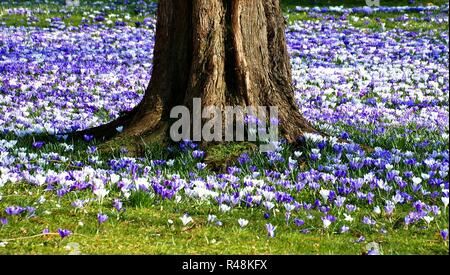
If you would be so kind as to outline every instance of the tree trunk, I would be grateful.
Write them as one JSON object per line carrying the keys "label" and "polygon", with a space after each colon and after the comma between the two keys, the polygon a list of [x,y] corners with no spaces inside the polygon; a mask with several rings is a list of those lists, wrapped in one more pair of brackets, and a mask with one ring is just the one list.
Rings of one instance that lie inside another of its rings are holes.
{"label": "tree trunk", "polygon": [[223,109],[227,106],[278,106],[280,134],[292,143],[304,132],[317,132],[301,115],[295,101],[291,78],[290,62],[286,44],[284,19],[278,0],[159,0],[153,70],[151,80],[141,103],[125,116],[108,124],[82,132],[109,138],[117,134],[116,127],[124,125],[124,131],[117,136],[121,138],[146,136],[153,133],[168,135],[168,124],[170,120],[170,111],[175,106],[182,105],[192,109],[193,98],[201,98],[203,106],[215,105]]}

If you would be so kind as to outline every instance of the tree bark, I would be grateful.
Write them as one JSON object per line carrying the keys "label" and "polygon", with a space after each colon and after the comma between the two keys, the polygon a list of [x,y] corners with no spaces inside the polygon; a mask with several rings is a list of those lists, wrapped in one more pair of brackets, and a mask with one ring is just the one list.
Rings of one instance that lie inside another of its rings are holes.
{"label": "tree bark", "polygon": [[84,134],[89,133],[99,137],[109,138],[116,135],[115,128],[124,125],[124,130],[117,138],[137,137],[159,132],[168,135],[167,126],[170,120],[170,111],[174,106],[183,105],[191,109],[193,98],[201,98],[204,106],[214,105],[224,110],[224,106],[277,106],[279,114],[279,127],[281,135],[291,143],[306,132],[317,132],[308,121],[303,118],[295,101],[293,88],[291,84],[291,67],[285,37],[285,22],[278,0],[159,0],[152,77],[141,103],[125,116],[108,124],[79,133]]}

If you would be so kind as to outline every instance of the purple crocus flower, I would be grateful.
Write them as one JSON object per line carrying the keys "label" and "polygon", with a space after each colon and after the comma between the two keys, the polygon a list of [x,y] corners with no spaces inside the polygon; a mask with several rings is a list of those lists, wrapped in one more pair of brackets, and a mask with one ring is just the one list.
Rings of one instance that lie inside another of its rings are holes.
{"label": "purple crocus flower", "polygon": [[388,216],[392,215],[393,212],[395,208],[395,204],[393,202],[389,201],[387,201],[386,203],[386,207],[385,205],[384,209],[387,215],[390,215]]}
{"label": "purple crocus flower", "polygon": [[37,142],[33,142],[32,146],[34,147],[32,148],[38,149],[42,148],[45,144],[45,142],[41,141],[35,141]]}
{"label": "purple crocus flower", "polygon": [[28,206],[24,209],[30,214],[28,215],[33,216],[36,210],[36,208],[29,206]]}
{"label": "purple crocus flower", "polygon": [[94,136],[92,135],[84,135],[83,137],[86,142],[89,142],[93,140],[94,138]]}
{"label": "purple crocus flower", "polygon": [[343,206],[346,199],[345,197],[337,196],[335,200],[335,205],[339,208],[341,208]]}
{"label": "purple crocus flower", "polygon": [[105,17],[101,15],[97,15],[94,19],[95,21],[100,22],[105,20]]}
{"label": "purple crocus flower", "polygon": [[70,230],[66,229],[60,229],[59,227],[58,232],[59,234],[62,239],[64,239],[64,238],[69,236],[73,233]]}
{"label": "purple crocus flower", "polygon": [[346,207],[349,212],[354,212],[356,210],[356,206],[355,205],[347,204]]}
{"label": "purple crocus flower", "polygon": [[97,147],[93,146],[89,146],[86,150],[87,153],[89,154],[93,154],[97,151]]}
{"label": "purple crocus flower", "polygon": [[344,233],[348,232],[350,228],[347,226],[343,225],[340,230],[340,233]]}
{"label": "purple crocus flower", "polygon": [[310,230],[308,229],[304,229],[300,231],[302,234],[309,234],[310,232]]}
{"label": "purple crocus flower", "polygon": [[289,224],[290,216],[291,218],[291,213],[290,212],[286,212],[285,214],[285,218],[286,224]]}
{"label": "purple crocus flower", "polygon": [[364,236],[360,236],[355,242],[357,243],[361,243],[365,241],[365,237]]}
{"label": "purple crocus flower", "polygon": [[440,233],[440,234],[444,241],[446,241],[448,238],[448,229],[444,229],[446,230],[442,230]]}
{"label": "purple crocus flower", "polygon": [[204,151],[198,150],[196,150],[192,152],[192,156],[197,159],[200,159],[204,157],[205,155]]}
{"label": "purple crocus flower", "polygon": [[275,234],[276,226],[274,226],[270,223],[268,223],[267,225],[266,223],[266,228],[268,235],[268,237],[273,238],[275,237]]}
{"label": "purple crocus flower", "polygon": [[376,221],[370,218],[371,217],[364,216],[362,220],[363,223],[367,225],[375,225],[376,223]]}
{"label": "purple crocus flower", "polygon": [[25,208],[18,206],[10,206],[5,209],[6,214],[11,215],[9,216],[18,215],[25,211]]}
{"label": "purple crocus flower", "polygon": [[321,155],[312,153],[311,152],[310,157],[312,161],[316,161],[321,157],[319,156]]}
{"label": "purple crocus flower", "polygon": [[245,163],[250,162],[251,159],[250,158],[248,154],[246,153],[242,154],[238,159],[238,162],[242,165],[247,164]]}
{"label": "purple crocus flower", "polygon": [[304,225],[305,221],[304,223],[304,220],[303,220],[296,218],[295,217],[294,222],[297,227],[303,226],[301,225]]}
{"label": "purple crocus flower", "polygon": [[197,163],[196,166],[198,170],[202,170],[206,168],[207,165],[204,163]]}
{"label": "purple crocus flower", "polygon": [[350,137],[348,133],[346,132],[342,132],[340,136],[342,139],[348,139]]}
{"label": "purple crocus flower", "polygon": [[0,218],[0,224],[4,225],[8,224],[8,219],[6,218]]}
{"label": "purple crocus flower", "polygon": [[48,228],[44,228],[46,229],[43,229],[42,234],[44,234],[45,235],[50,233],[50,230]]}
{"label": "purple crocus flower", "polygon": [[118,199],[114,199],[113,203],[113,207],[119,212],[123,209],[123,203]]}
{"label": "purple crocus flower", "polygon": [[74,207],[77,208],[83,208],[84,206],[85,201],[78,199],[74,201],[70,204]]}
{"label": "purple crocus flower", "polygon": [[69,192],[67,191],[69,190],[67,190],[63,188],[58,190],[57,189],[56,193],[58,197],[62,197]]}
{"label": "purple crocus flower", "polygon": [[106,214],[98,213],[97,216],[98,223],[101,224],[107,221],[108,217]]}

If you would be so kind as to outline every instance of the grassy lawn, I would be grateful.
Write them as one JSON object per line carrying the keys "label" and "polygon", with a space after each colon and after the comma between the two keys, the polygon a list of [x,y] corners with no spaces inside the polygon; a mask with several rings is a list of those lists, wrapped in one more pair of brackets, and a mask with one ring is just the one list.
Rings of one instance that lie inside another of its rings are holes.
{"label": "grassy lawn", "polygon": [[[81,6],[76,8],[70,8],[64,12],[60,12],[60,6],[53,4],[37,4],[31,1],[25,4],[17,2],[13,2],[0,7],[0,22],[4,22],[5,26],[23,26],[50,27],[52,24],[50,18],[61,18],[65,25],[70,26],[79,26],[83,24],[97,24],[89,15],[96,14],[91,12],[98,10],[103,11],[105,14],[112,15],[110,26],[114,26],[115,18],[121,18],[120,20],[129,25],[135,25],[135,22],[142,22],[147,17],[135,11],[142,11],[142,7],[134,5],[132,1],[130,5],[117,5],[118,8],[108,9],[106,5],[98,5],[94,9],[92,5],[87,5],[81,1]],[[376,12],[369,14],[358,14],[350,15],[350,24],[354,27],[379,31],[383,28],[387,30],[397,28],[413,31],[440,29],[444,30],[448,29],[448,22],[440,22],[423,20],[431,15],[429,14],[413,12],[410,16],[418,17],[418,21],[409,22],[405,24],[393,21],[403,15],[398,13],[384,13]],[[321,20],[313,15],[303,12],[294,12],[288,13],[287,11],[295,9],[296,6],[307,6],[311,7],[318,6],[343,5],[344,7],[365,6],[364,1],[341,1],[337,3],[334,1],[307,1],[285,0],[282,3],[289,22],[292,23],[299,20],[305,20],[314,21]],[[32,20],[28,15],[3,13],[1,12],[8,7],[38,9],[42,9],[47,12],[34,14]],[[414,5],[423,5],[432,4],[440,6],[448,2],[441,0],[436,0],[432,1],[416,1]],[[408,5],[407,1],[386,1],[381,4],[387,6],[397,6]],[[342,15],[338,13],[328,13],[333,17],[338,18]],[[435,11],[431,16],[443,15]],[[104,3],[110,3],[108,0]]]}
{"label": "grassy lawn", "polygon": [[[86,222],[88,218],[95,220],[96,211],[84,214],[86,223],[83,227],[79,226],[77,218],[66,218],[77,215],[66,208],[56,209],[46,217],[31,219],[27,222],[21,222],[19,227],[13,225],[8,229],[1,229],[0,234],[8,238],[8,245],[0,250],[0,254],[67,254],[71,251],[66,246],[71,243],[78,243],[82,254],[222,254],[293,254],[360,255],[367,252],[367,242],[357,243],[358,234],[342,235],[313,234],[309,235],[302,234],[297,231],[285,232],[273,238],[267,238],[263,222],[257,222],[260,218],[254,219],[243,211],[234,213],[235,217],[246,217],[255,224],[241,230],[235,219],[226,221],[223,227],[211,226],[206,225],[206,217],[196,216],[194,223],[187,227],[183,227],[170,207],[153,206],[143,209],[128,209],[125,215],[126,221],[111,221],[104,225],[98,226],[93,222]],[[377,234],[365,234],[366,241],[379,243],[384,254],[394,255],[423,254],[448,254],[448,247],[437,236],[427,233],[399,229],[391,231],[388,235],[381,237]],[[76,228],[77,233],[63,240],[55,232],[51,235],[31,237],[27,239],[20,239],[23,235],[32,236],[41,232],[41,227],[55,225]],[[173,219],[176,224],[172,226],[168,224],[167,219]],[[17,235],[18,239],[12,240]]]}
{"label": "grassy lawn", "polygon": [[[280,226],[276,238],[268,238],[264,226],[266,222],[262,217],[263,213],[257,210],[238,209],[217,218],[224,222],[221,227],[207,221],[211,206],[199,205],[194,202],[172,203],[160,203],[149,198],[141,198],[135,202],[143,206],[126,205],[126,212],[119,215],[106,206],[87,207],[82,210],[75,209],[68,203],[43,193],[31,193],[24,188],[20,191],[16,187],[4,193],[3,201],[9,204],[24,204],[24,198],[30,202],[36,201],[42,194],[47,198],[45,205],[46,213],[39,213],[38,217],[26,218],[14,217],[8,226],[0,228],[0,240],[7,241],[7,246],[0,249],[0,254],[68,254],[70,243],[77,243],[81,254],[325,254],[329,255],[338,254],[359,255],[366,253],[368,244],[375,242],[379,244],[384,254],[394,255],[399,254],[448,254],[448,243],[442,241],[440,236],[425,230],[403,228],[393,216],[391,224],[385,224],[389,234],[381,235],[375,230],[362,227],[353,229],[351,233],[343,234],[316,233],[304,234],[290,226]],[[57,228],[69,228],[76,233],[63,240],[56,232]],[[179,218],[185,211],[194,216],[194,221],[184,227]],[[98,225],[96,216],[99,211],[108,215],[109,219],[106,223]],[[249,225],[242,229],[236,222],[239,217],[249,220]],[[276,220],[282,225],[284,218],[282,213],[273,213],[272,223]],[[49,228],[52,233],[45,235],[41,235],[43,228]],[[357,241],[362,235],[365,239],[361,244]]]}

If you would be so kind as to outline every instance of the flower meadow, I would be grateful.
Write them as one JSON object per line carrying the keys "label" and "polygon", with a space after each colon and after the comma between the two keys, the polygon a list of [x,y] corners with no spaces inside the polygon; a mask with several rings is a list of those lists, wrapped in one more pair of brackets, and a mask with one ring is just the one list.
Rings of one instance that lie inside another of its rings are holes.
{"label": "flower meadow", "polygon": [[[67,242],[76,240],[87,253],[181,252],[290,253],[365,253],[370,254],[429,253],[448,254],[449,194],[449,70],[448,6],[437,6],[404,8],[382,7],[375,10],[334,8],[292,8],[286,33],[292,62],[293,80],[299,110],[330,138],[306,134],[296,147],[280,141],[275,152],[264,154],[245,152],[223,171],[217,171],[208,165],[207,154],[197,144],[187,141],[164,148],[149,146],[143,157],[129,157],[125,149],[115,154],[104,155],[96,148],[100,143],[87,136],[81,141],[68,140],[64,133],[100,125],[120,116],[123,111],[131,110],[141,99],[151,76],[155,26],[154,5],[143,4],[135,17],[111,12],[115,9],[102,6],[80,7],[78,22],[68,20],[77,14],[73,9],[55,6],[34,8],[13,6],[2,8],[0,20],[0,253],[67,253]],[[139,250],[139,243],[160,248],[153,250]],[[242,243],[241,248],[226,249],[230,242]],[[314,245],[328,239],[331,245],[323,244],[325,251]],[[175,238],[194,239],[195,249],[189,250],[190,241]],[[12,18],[19,18],[21,25],[12,24]],[[241,250],[247,242],[251,250]],[[301,250],[303,246],[310,246],[312,250]],[[124,238],[133,244],[120,243]]]}

